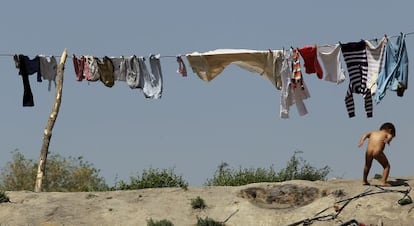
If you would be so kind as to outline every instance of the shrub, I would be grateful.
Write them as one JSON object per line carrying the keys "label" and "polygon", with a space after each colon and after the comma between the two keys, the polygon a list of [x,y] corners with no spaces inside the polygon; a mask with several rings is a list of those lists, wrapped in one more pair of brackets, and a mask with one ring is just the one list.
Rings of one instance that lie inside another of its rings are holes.
{"label": "shrub", "polygon": [[330,171],[328,166],[318,169],[312,166],[300,157],[296,157],[299,152],[296,151],[288,162],[286,167],[277,173],[272,165],[269,169],[263,168],[239,168],[238,170],[230,169],[226,162],[222,162],[211,179],[207,179],[206,186],[237,186],[254,183],[265,182],[278,182],[297,179],[314,181],[317,180],[325,180]]}
{"label": "shrub", "polygon": [[165,169],[161,169],[163,170],[150,168],[148,169],[144,169],[141,175],[135,176],[130,177],[130,182],[128,183],[123,180],[119,181],[113,189],[116,190],[128,190],[150,188],[176,187],[180,187],[184,189],[188,189],[188,183],[180,176],[176,175],[173,168]]}
{"label": "shrub", "polygon": [[170,221],[166,219],[165,219],[158,221],[154,221],[153,219],[149,219],[148,221],[147,219],[147,226],[173,226],[173,223]]}
{"label": "shrub", "polygon": [[382,177],[382,175],[380,174],[375,174],[373,178],[376,179],[380,180]]}
{"label": "shrub", "polygon": [[0,191],[0,203],[9,202],[10,202],[10,200],[6,193],[4,192],[6,191]]}
{"label": "shrub", "polygon": [[303,158],[295,156],[301,151],[295,151],[291,158],[288,162],[286,167],[280,171],[279,170],[278,176],[280,181],[295,180],[295,179],[304,180],[314,181],[319,180],[326,180],[326,176],[328,175],[331,170],[328,166],[318,169],[311,165],[306,161]]}
{"label": "shrub", "polygon": [[206,208],[206,205],[204,200],[199,196],[195,197],[197,198],[191,200],[191,205],[193,209],[202,209]]}
{"label": "shrub", "polygon": [[[99,170],[94,167],[91,163],[83,160],[83,157],[70,157],[66,158],[56,154],[51,154],[48,158],[46,164],[46,172],[43,181],[43,191],[68,191],[72,192],[83,191],[98,191],[109,190],[103,178],[99,176]],[[32,160],[26,159],[17,149],[13,153],[12,161],[7,163],[5,167],[1,169],[0,183],[3,190],[33,190],[34,188],[38,166],[39,165]]]}
{"label": "shrub", "polygon": [[208,217],[204,218],[205,219],[201,218],[197,218],[197,226],[225,226],[225,223],[219,222],[212,219]]}
{"label": "shrub", "polygon": [[265,182],[275,182],[279,180],[274,169],[273,166],[268,169],[262,168],[248,168],[250,169],[244,168],[244,169],[240,167],[238,170],[230,169],[227,163],[223,162],[218,166],[218,170],[214,174],[213,178],[207,180],[205,185],[210,186],[236,186],[248,184],[252,183]]}
{"label": "shrub", "polygon": [[22,154],[16,149],[12,152],[13,154],[12,161],[8,162],[4,168],[2,168],[0,176],[1,180],[1,189],[6,190],[33,190],[35,183],[35,179],[37,172],[37,166],[32,159],[26,159],[24,155]]}

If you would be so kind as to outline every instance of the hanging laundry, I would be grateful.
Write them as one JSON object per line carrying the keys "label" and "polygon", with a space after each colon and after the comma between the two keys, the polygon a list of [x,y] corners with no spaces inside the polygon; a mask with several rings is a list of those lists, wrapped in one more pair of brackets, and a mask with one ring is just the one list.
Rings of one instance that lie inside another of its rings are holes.
{"label": "hanging laundry", "polygon": [[181,74],[183,78],[184,77],[187,77],[187,73],[186,66],[183,61],[181,56],[177,56],[176,59],[179,66],[178,67],[177,73]]}
{"label": "hanging laundry", "polygon": [[126,59],[126,79],[128,86],[132,89],[141,89],[145,97],[148,98],[158,99],[161,98],[163,87],[163,81],[161,67],[159,57],[160,59],[160,55],[150,55],[150,60],[151,74],[148,70],[145,61],[145,57],[138,57],[134,56]]}
{"label": "hanging laundry", "polygon": [[24,92],[23,95],[23,107],[33,107],[34,105],[34,101],[33,96],[30,85],[29,75],[36,73],[38,73],[37,81],[41,81],[41,75],[37,72],[39,72],[39,65],[40,67],[39,57],[37,56],[33,59],[31,59],[27,56],[20,54],[18,55],[14,55],[14,59],[15,63],[17,69],[19,69],[19,75],[21,75],[22,79]]}
{"label": "hanging laundry", "polygon": [[114,69],[113,76],[115,81],[126,81],[126,59],[123,57],[110,57],[110,59],[112,62]]}
{"label": "hanging laundry", "polygon": [[140,63],[140,68],[142,69],[143,73],[144,83],[143,92],[146,98],[158,99],[161,98],[163,89],[163,80],[160,61],[160,55],[153,55],[153,54],[149,56],[150,62],[151,72],[150,74],[146,67],[144,61],[139,61]]}
{"label": "hanging laundry", "polygon": [[383,67],[383,60],[384,52],[385,48],[384,48],[387,41],[386,37],[384,37],[374,46],[371,41],[365,40],[366,46],[366,50],[368,65],[367,83],[367,87],[371,90],[371,94],[374,95],[377,89],[377,79],[380,72]]}
{"label": "hanging laundry", "polygon": [[341,62],[341,49],[339,44],[335,44],[337,45],[330,45],[318,46],[317,50],[319,58],[323,66],[324,70],[324,76],[325,74],[324,80],[338,84],[342,83],[345,79],[345,75]]}
{"label": "hanging laundry", "polygon": [[281,78],[282,86],[281,91],[280,114],[280,118],[289,118],[289,113],[290,107],[294,104],[296,105],[298,112],[300,116],[306,115],[308,112],[303,100],[304,100],[310,97],[310,95],[306,85],[302,78],[302,86],[292,85],[292,82],[296,81],[291,79],[294,73],[294,67],[293,69],[295,59],[294,58],[294,52],[291,50],[285,52],[283,61],[281,69]]}
{"label": "hanging laundry", "polygon": [[144,84],[143,78],[141,73],[140,72],[140,67],[138,59],[136,56],[134,56],[126,58],[125,64],[126,68],[126,81],[128,85],[131,89],[135,89],[137,88],[142,89]]}
{"label": "hanging laundry", "polygon": [[76,76],[77,81],[83,81],[81,80],[85,79],[84,69],[85,69],[86,60],[84,56],[82,56],[79,58],[78,59],[74,53],[72,57],[73,61],[74,69]]}
{"label": "hanging laundry", "polygon": [[408,56],[405,41],[405,34],[401,33],[397,38],[395,43],[389,40],[386,44],[386,49],[385,54],[384,65],[383,69],[378,76],[377,83],[377,89],[375,97],[376,104],[378,104],[385,96],[387,89],[397,92],[397,96],[402,97],[405,91],[408,87]]}
{"label": "hanging laundry", "polygon": [[[85,55],[86,62],[85,60],[84,74],[85,77],[87,81],[98,81],[100,78],[99,70],[98,65],[98,58],[88,55],[86,57]],[[87,69],[86,71],[85,69],[86,67]],[[85,72],[87,72],[89,73],[85,73]]]}
{"label": "hanging laundry", "polygon": [[321,67],[318,61],[317,54],[317,49],[316,45],[314,46],[306,46],[302,48],[299,48],[300,55],[301,55],[304,61],[305,72],[308,74],[316,73],[318,78],[321,79],[323,78],[323,72]]}
{"label": "hanging laundry", "polygon": [[279,90],[281,89],[281,78],[280,71],[283,58],[283,51],[281,50],[260,51],[256,50],[236,49],[219,49],[215,50],[202,53],[195,52],[186,55],[188,61],[194,73],[198,75],[200,79],[207,81],[211,81],[223,71],[229,64],[234,64],[244,69],[254,73],[257,73],[264,76]]}
{"label": "hanging laundry", "polygon": [[105,86],[110,88],[111,87],[114,85],[114,78],[113,74],[114,70],[114,67],[111,60],[110,61],[109,57],[105,56],[102,60],[96,59],[99,73],[100,76],[99,77],[100,80]]}
{"label": "hanging laundry", "polygon": [[297,48],[296,48],[292,50],[292,67],[291,80],[290,85],[294,87],[293,88],[299,87],[302,89],[304,89],[302,72],[301,73],[301,68],[299,56],[299,52]]}
{"label": "hanging laundry", "polygon": [[57,74],[57,62],[54,56],[49,56],[39,55],[39,62],[40,62],[39,66],[39,70],[43,79],[48,80],[48,91],[51,91],[51,84],[53,80],[53,82],[56,88],[56,79],[55,81]]}
{"label": "hanging laundry", "polygon": [[364,40],[359,42],[352,42],[344,44],[341,44],[341,48],[344,59],[347,66],[349,78],[350,82],[348,88],[345,99],[346,106],[348,113],[349,117],[355,117],[355,108],[354,104],[353,93],[360,94],[363,96],[365,103],[364,105],[367,117],[373,117],[373,112],[372,99],[371,92],[367,86],[367,81],[368,65],[366,53],[366,45]]}

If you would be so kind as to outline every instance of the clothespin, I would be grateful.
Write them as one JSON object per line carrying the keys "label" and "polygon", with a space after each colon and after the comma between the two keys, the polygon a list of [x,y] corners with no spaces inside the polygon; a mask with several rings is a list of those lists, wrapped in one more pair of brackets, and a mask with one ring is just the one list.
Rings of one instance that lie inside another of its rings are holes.
{"label": "clothespin", "polygon": [[178,61],[178,66],[177,73],[178,73],[182,75],[182,77],[187,77],[187,72],[186,67],[181,57],[181,55],[177,55],[176,57],[177,63]]}
{"label": "clothespin", "polygon": [[16,53],[13,57],[15,64],[16,69],[19,69],[20,67],[20,62],[19,57]]}

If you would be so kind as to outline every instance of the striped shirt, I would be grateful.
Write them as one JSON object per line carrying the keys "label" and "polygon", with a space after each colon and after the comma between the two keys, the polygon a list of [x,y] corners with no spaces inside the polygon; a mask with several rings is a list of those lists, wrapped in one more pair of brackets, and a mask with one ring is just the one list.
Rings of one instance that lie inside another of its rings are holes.
{"label": "striped shirt", "polygon": [[364,105],[367,117],[372,117],[373,113],[372,99],[371,92],[367,85],[368,64],[366,52],[366,45],[364,40],[359,42],[352,42],[344,44],[341,44],[341,48],[344,59],[348,70],[349,80],[350,80],[348,88],[345,99],[345,102],[349,117],[355,117],[355,109],[354,104],[353,93],[360,94],[364,97],[365,105]]}

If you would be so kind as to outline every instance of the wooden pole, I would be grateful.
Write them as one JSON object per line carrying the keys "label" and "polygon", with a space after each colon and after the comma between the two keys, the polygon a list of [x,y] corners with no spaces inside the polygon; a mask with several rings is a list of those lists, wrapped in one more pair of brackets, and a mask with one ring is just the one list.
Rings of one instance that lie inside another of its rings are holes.
{"label": "wooden pole", "polygon": [[35,186],[35,192],[42,192],[42,187],[43,177],[45,174],[46,163],[48,152],[51,136],[52,138],[52,131],[60,109],[62,93],[64,76],[63,77],[64,72],[64,68],[67,56],[67,52],[65,48],[61,56],[60,62],[57,69],[55,102],[46,125],[44,132],[39,162]]}

